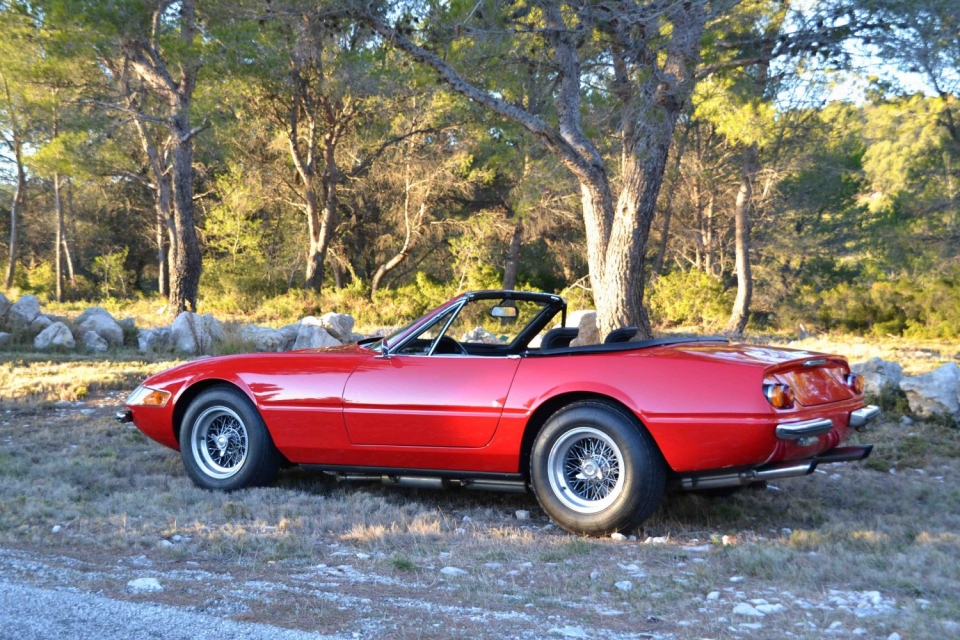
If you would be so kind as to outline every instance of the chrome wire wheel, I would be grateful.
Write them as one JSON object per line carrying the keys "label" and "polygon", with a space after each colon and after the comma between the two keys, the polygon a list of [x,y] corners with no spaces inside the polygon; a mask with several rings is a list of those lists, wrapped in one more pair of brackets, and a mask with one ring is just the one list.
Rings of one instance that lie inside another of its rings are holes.
{"label": "chrome wire wheel", "polygon": [[192,455],[202,473],[211,478],[218,479],[230,478],[241,470],[248,455],[249,445],[247,428],[238,414],[229,408],[222,406],[213,406],[204,411],[195,419],[191,445]]}
{"label": "chrome wire wheel", "polygon": [[552,446],[547,459],[547,469],[550,486],[557,499],[573,511],[584,514],[594,514],[604,510],[616,501],[623,491],[625,481],[624,458],[619,447],[609,435],[593,427],[577,427],[563,433]]}

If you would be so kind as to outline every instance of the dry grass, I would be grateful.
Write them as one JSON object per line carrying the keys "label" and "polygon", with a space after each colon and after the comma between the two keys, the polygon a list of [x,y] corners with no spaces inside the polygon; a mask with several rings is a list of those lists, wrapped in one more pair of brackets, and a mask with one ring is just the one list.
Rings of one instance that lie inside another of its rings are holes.
{"label": "dry grass", "polygon": [[[93,388],[132,387],[137,377],[168,363],[83,361],[45,357],[26,366],[9,362],[0,367],[0,388],[10,403],[0,412],[0,544],[53,558],[67,556],[99,567],[146,557],[170,587],[156,599],[235,616],[331,633],[358,631],[373,637],[544,637],[569,625],[607,635],[652,634],[646,637],[824,637],[831,624],[841,637],[863,628],[866,637],[943,638],[943,621],[960,621],[960,431],[932,421],[903,426],[892,416],[858,439],[878,445],[866,464],[828,465],[823,472],[719,500],[684,494],[671,495],[634,541],[584,539],[566,534],[550,524],[531,495],[400,490],[372,484],[339,484],[297,469],[285,470],[273,487],[227,494],[200,491],[187,480],[178,456],[108,418],[127,390],[96,393],[84,405],[23,402],[28,399],[61,397],[55,389],[84,382]],[[897,611],[860,617],[835,602],[874,590]],[[786,608],[756,620],[732,614],[735,604],[759,598]],[[89,573],[81,586],[125,597],[123,579]],[[219,572],[217,580],[184,577],[187,570]],[[466,570],[465,576],[445,576],[438,571],[448,565]],[[516,520],[517,509],[531,511],[532,520]],[[614,585],[625,579],[634,584],[626,593]]]}

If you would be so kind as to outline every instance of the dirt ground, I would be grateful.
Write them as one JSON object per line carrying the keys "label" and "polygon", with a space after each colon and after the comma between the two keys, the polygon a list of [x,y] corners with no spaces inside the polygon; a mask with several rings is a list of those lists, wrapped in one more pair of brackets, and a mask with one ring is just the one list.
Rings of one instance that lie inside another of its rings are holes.
{"label": "dirt ground", "polygon": [[876,445],[875,454],[864,463],[827,465],[809,477],[787,480],[722,499],[672,493],[642,530],[623,540],[579,538],[552,526],[531,495],[393,489],[365,483],[337,483],[299,469],[286,470],[272,487],[227,494],[208,493],[193,486],[184,474],[179,456],[112,419],[135,371],[78,399],[8,402],[0,407],[0,582],[105,595],[118,600],[160,603],[240,621],[252,621],[344,638],[541,638],[558,637],[685,638],[960,637],[960,431],[941,421],[902,423],[899,415],[887,415],[873,431],[856,437]]}

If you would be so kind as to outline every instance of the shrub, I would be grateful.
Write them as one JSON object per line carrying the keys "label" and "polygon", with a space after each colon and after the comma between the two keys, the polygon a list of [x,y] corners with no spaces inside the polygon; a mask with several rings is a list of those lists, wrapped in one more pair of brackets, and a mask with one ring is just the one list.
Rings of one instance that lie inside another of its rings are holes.
{"label": "shrub", "polygon": [[649,302],[652,319],[655,323],[675,326],[684,325],[718,326],[729,318],[732,308],[731,296],[723,290],[722,284],[718,280],[699,270],[688,271],[675,271],[659,277],[653,284]]}

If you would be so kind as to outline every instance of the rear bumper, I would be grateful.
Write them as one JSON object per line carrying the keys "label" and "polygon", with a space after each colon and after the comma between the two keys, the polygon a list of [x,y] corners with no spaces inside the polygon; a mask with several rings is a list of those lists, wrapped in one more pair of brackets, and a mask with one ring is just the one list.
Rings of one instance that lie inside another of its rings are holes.
{"label": "rear bumper", "polygon": [[725,470],[714,472],[707,472],[678,478],[680,487],[686,490],[699,490],[750,484],[754,482],[802,476],[812,474],[820,463],[845,462],[863,460],[870,455],[873,445],[836,447],[811,458],[772,463],[755,468],[738,471]]}
{"label": "rear bumper", "polygon": [[850,427],[860,430],[864,428],[869,423],[875,419],[880,415],[881,411],[879,407],[874,405],[870,405],[862,408],[851,413],[849,424]]}
{"label": "rear bumper", "polygon": [[[786,422],[777,424],[775,431],[777,438],[781,440],[803,440],[827,434],[834,429],[834,422],[829,418],[816,418],[794,422]],[[873,404],[850,412],[848,427],[860,430],[865,428],[868,423],[876,419],[881,413],[881,409]]]}

